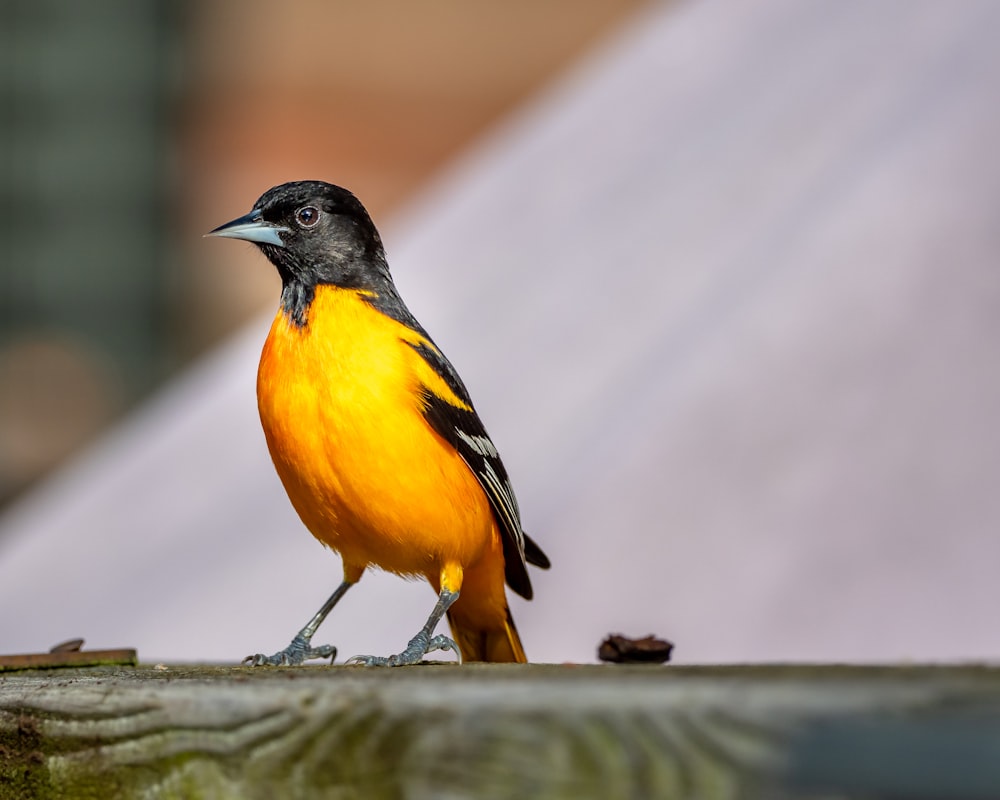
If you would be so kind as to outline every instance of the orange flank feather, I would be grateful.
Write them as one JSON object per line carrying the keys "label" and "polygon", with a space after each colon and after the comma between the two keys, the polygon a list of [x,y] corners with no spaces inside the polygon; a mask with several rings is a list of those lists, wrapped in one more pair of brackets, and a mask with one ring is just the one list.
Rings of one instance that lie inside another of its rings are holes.
{"label": "orange flank feather", "polygon": [[525,656],[506,603],[503,548],[497,523],[483,488],[460,454],[431,427],[424,414],[424,389],[458,409],[472,411],[414,348],[401,342],[437,350],[426,337],[375,309],[362,290],[317,285],[304,325],[297,325],[282,308],[276,315],[262,353],[256,386],[260,416],[271,457],[294,508],[315,538],[342,554],[345,579],[354,584],[371,564],[401,575],[423,575],[436,590],[462,591],[447,614],[464,660],[525,661]]}

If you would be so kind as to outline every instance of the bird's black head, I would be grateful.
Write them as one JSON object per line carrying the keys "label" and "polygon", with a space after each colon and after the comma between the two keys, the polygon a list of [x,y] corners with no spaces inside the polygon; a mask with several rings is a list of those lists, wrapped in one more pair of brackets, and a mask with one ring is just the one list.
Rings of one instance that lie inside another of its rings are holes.
{"label": "bird's black head", "polygon": [[346,288],[358,288],[378,291],[391,282],[380,237],[367,211],[352,193],[340,187],[320,181],[302,181],[283,184],[267,191],[256,201],[250,213],[216,228],[209,235],[241,239],[255,243],[276,267],[286,290],[305,291],[311,296],[317,285],[326,283]]}

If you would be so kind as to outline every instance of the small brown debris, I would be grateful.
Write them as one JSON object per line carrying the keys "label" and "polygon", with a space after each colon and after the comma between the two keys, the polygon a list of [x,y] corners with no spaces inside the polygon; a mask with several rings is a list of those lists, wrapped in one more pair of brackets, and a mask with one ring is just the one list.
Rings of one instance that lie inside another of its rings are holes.
{"label": "small brown debris", "polygon": [[83,638],[73,638],[65,641],[53,646],[50,650],[49,653],[70,652],[76,652],[81,650],[85,641]]}
{"label": "small brown debris", "polygon": [[610,634],[600,645],[598,651],[599,659],[606,662],[619,663],[664,663],[669,661],[673,647],[672,643],[666,640],[657,638],[653,635],[633,639],[620,634]]}

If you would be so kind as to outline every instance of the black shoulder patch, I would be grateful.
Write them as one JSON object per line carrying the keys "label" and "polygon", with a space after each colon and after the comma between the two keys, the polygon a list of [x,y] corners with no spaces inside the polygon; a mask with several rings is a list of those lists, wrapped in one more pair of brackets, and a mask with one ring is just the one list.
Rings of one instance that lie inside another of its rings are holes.
{"label": "black shoulder patch", "polygon": [[429,339],[428,335],[400,298],[393,285],[389,279],[384,279],[377,287],[371,288],[362,294],[362,298],[370,305],[382,314]]}

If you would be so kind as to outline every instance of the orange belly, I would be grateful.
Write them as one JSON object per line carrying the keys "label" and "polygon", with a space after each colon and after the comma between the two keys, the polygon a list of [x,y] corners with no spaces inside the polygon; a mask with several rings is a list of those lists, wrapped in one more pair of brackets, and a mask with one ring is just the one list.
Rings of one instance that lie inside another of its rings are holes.
{"label": "orange belly", "polygon": [[342,554],[345,564],[359,571],[372,564],[399,574],[421,574],[436,581],[443,563],[455,563],[467,568],[499,549],[499,534],[485,494],[459,454],[430,427],[422,415],[420,386],[426,386],[459,407],[465,407],[413,348],[399,341],[426,342],[422,336],[376,311],[355,291],[320,285],[310,308],[306,327],[299,329],[279,310],[263,349],[257,383],[259,413],[271,456],[292,504],[314,537]]}

